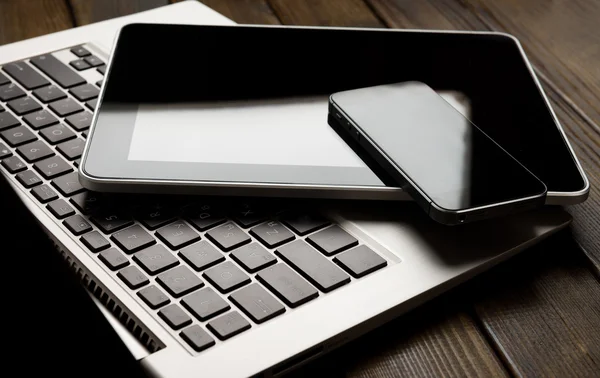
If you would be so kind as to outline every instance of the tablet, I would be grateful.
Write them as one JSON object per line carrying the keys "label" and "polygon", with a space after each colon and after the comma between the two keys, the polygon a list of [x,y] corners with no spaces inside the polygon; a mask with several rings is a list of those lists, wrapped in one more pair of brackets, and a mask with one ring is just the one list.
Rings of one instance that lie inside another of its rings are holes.
{"label": "tablet", "polygon": [[548,186],[548,203],[575,203],[586,199],[588,183],[550,107],[518,42],[510,36],[494,33],[433,32],[359,29],[249,26],[204,26],[148,24],[129,24],[122,29],[115,44],[81,164],[80,181],[89,189],[103,191],[289,196],[339,198],[397,199],[406,197],[389,179],[347,145],[327,124],[327,99],[330,94],[345,90],[411,80],[425,82],[453,103],[462,113],[520,161]]}

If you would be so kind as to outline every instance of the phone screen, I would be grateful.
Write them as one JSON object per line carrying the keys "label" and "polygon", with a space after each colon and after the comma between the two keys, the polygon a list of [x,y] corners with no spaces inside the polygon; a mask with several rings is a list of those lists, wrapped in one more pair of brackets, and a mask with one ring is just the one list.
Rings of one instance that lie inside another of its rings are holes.
{"label": "phone screen", "polygon": [[387,172],[394,178],[409,181],[439,207],[447,210],[456,211],[537,196],[546,193],[545,185],[534,175],[427,85],[419,82],[405,82],[394,84],[377,86],[336,93],[332,97],[332,101],[356,127],[369,144],[373,145],[398,172]]}

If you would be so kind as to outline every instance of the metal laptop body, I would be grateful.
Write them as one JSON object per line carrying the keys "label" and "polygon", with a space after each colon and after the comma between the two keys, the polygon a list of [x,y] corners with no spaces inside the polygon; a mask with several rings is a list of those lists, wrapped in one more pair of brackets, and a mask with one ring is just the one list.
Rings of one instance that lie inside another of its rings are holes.
{"label": "metal laptop body", "polygon": [[[201,352],[196,352],[179,337],[180,330],[171,329],[150,309],[111,271],[98,260],[98,254],[91,253],[78,237],[72,235],[19,181],[16,176],[0,168],[7,184],[11,186],[88,288],[96,294],[98,306],[149,375],[159,377],[195,377],[201,375],[211,377],[242,377],[263,373],[276,375],[286,372],[359,336],[521,251],[568,225],[572,218],[558,207],[545,208],[537,212],[475,224],[448,232],[447,228],[431,223],[411,203],[399,204],[394,212],[373,205],[345,204],[328,206],[323,210],[329,218],[388,262],[385,268],[328,293],[321,293],[318,298],[296,308],[286,307],[284,314],[264,323],[252,325],[250,329],[225,341],[217,340],[215,345]],[[106,60],[110,46],[120,26],[130,22],[163,22],[194,24],[232,24],[232,22],[197,2],[184,2],[158,9],[0,47],[1,64],[68,48],[82,44],[96,55]],[[205,323],[194,321],[205,328]]]}

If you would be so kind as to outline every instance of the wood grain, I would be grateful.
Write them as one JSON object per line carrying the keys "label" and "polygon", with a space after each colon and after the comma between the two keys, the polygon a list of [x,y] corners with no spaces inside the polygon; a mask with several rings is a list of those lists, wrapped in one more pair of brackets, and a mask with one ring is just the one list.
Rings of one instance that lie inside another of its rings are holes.
{"label": "wood grain", "polygon": [[541,376],[597,376],[600,371],[600,285],[589,269],[589,262],[580,254],[569,253],[577,248],[567,230],[556,235],[510,262],[499,267],[474,282],[471,287],[479,289],[479,298],[475,305],[476,312],[495,346],[515,376]]}
{"label": "wood grain", "polygon": [[374,15],[366,4],[361,0],[338,0],[334,1],[324,0],[269,0],[269,3],[277,16],[283,24],[292,25],[331,26],[364,27],[382,27],[380,20]]}
{"label": "wood grain", "polygon": [[73,10],[75,21],[77,26],[85,25],[91,23],[131,14],[170,4],[168,0],[79,0],[69,0]]}
{"label": "wood grain", "polygon": [[0,45],[59,31],[73,27],[73,24],[70,11],[66,1],[58,0],[30,0],[26,1],[8,0],[0,0]]}
{"label": "wood grain", "polygon": [[279,20],[276,16],[266,0],[199,0],[203,3],[228,18],[229,18],[239,24],[280,24]]}

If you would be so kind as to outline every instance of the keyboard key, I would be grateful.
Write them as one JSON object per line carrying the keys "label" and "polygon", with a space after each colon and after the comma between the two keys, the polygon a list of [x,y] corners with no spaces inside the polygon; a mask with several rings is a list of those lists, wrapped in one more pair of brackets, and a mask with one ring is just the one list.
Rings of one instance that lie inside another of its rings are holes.
{"label": "keyboard key", "polygon": [[62,199],[58,199],[48,204],[47,207],[52,214],[59,219],[63,219],[69,216],[74,214],[75,212],[71,206],[67,202]]}
{"label": "keyboard key", "polygon": [[251,239],[245,232],[232,222],[231,221],[222,225],[207,232],[206,236],[224,251],[230,251],[251,241]]}
{"label": "keyboard key", "polygon": [[12,155],[12,152],[2,143],[0,143],[0,159],[3,159]]}
{"label": "keyboard key", "polygon": [[290,307],[297,307],[315,298],[319,295],[317,290],[299,275],[286,265],[280,263],[264,270],[257,275],[256,278]]}
{"label": "keyboard key", "polygon": [[49,157],[54,155],[54,152],[42,141],[38,141],[40,140],[18,147],[17,150],[21,156],[22,156],[30,163]]}
{"label": "keyboard key", "polygon": [[250,278],[241,270],[231,262],[227,261],[209,269],[204,272],[203,277],[210,281],[217,289],[223,293],[229,292],[250,283]]}
{"label": "keyboard key", "polygon": [[157,280],[173,297],[179,297],[204,286],[204,282],[192,271],[188,268],[184,266],[179,266],[160,274],[157,278]]}
{"label": "keyboard key", "polygon": [[182,299],[181,304],[194,316],[201,321],[205,321],[213,317],[225,312],[231,308],[228,303],[224,300],[210,287],[207,287],[189,295]]}
{"label": "keyboard key", "polygon": [[74,235],[80,235],[92,230],[92,226],[82,217],[79,215],[73,215],[62,222]]}
{"label": "keyboard key", "polygon": [[172,249],[174,250],[182,248],[200,239],[200,236],[191,228],[186,224],[179,221],[165,226],[157,231],[156,234],[160,239]]}
{"label": "keyboard key", "polygon": [[45,203],[51,201],[58,198],[58,194],[50,187],[46,184],[36,187],[31,191],[35,198],[36,197],[40,202]]}
{"label": "keyboard key", "polygon": [[306,238],[307,241],[326,255],[329,256],[333,255],[351,247],[358,245],[358,240],[342,229],[338,225],[333,226],[318,232]]}
{"label": "keyboard key", "polygon": [[0,114],[0,130],[4,130],[12,127],[20,125],[20,123],[17,118],[14,117],[11,113],[7,112],[3,112],[1,113]]}
{"label": "keyboard key", "polygon": [[185,210],[186,219],[191,223],[193,227],[200,231],[205,231],[209,229],[225,222],[226,218],[219,211],[214,209],[211,205],[206,204],[198,206],[193,206]]}
{"label": "keyboard key", "polygon": [[75,195],[71,197],[69,201],[82,213],[86,215],[89,214],[96,209],[102,204],[102,199],[101,194],[87,191]]}
{"label": "keyboard key", "polygon": [[154,245],[134,254],[133,259],[139,265],[150,275],[155,275],[179,264],[179,260],[169,251],[161,245]]}
{"label": "keyboard key", "polygon": [[159,316],[172,328],[175,330],[182,328],[192,322],[192,320],[180,307],[175,304],[171,304],[158,312]]}
{"label": "keyboard key", "polygon": [[11,146],[14,147],[36,140],[37,138],[27,127],[23,126],[20,126],[2,131],[0,134],[5,141]]}
{"label": "keyboard key", "polygon": [[96,98],[91,100],[90,100],[86,102],[86,108],[87,106],[90,110],[95,111],[96,107],[97,107],[97,103],[98,99]]}
{"label": "keyboard key", "polygon": [[66,122],[71,126],[77,131],[82,131],[88,129],[91,125],[92,118],[92,114],[88,112],[81,112],[70,116],[66,118]]}
{"label": "keyboard key", "polygon": [[130,289],[136,289],[145,285],[149,283],[148,279],[137,267],[133,266],[128,266],[118,272],[117,275],[121,280],[123,280]]}
{"label": "keyboard key", "polygon": [[151,230],[154,230],[171,222],[176,219],[176,213],[173,208],[159,204],[149,206],[145,206],[137,210],[137,217],[144,226]]}
{"label": "keyboard key", "polygon": [[58,156],[54,156],[38,162],[33,165],[42,175],[46,179],[51,179],[74,170],[65,160]]}
{"label": "keyboard key", "polygon": [[249,204],[242,204],[237,211],[234,212],[233,217],[238,224],[244,228],[248,228],[258,224],[266,220],[266,215],[259,211],[255,209]]}
{"label": "keyboard key", "polygon": [[40,131],[42,137],[52,144],[56,144],[64,141],[70,139],[75,138],[75,133],[69,129],[69,128],[62,124],[58,124],[46,128]]}
{"label": "keyboard key", "polygon": [[56,178],[52,181],[52,185],[59,190],[62,195],[68,197],[84,191],[86,189],[82,187],[78,180],[78,175],[75,171],[70,173]]}
{"label": "keyboard key", "polygon": [[62,195],[68,197],[81,192],[85,190],[79,182],[77,172],[72,172],[68,174],[61,176],[57,178],[52,181],[52,185],[59,190]]}
{"label": "keyboard key", "polygon": [[293,233],[280,223],[276,221],[269,221],[253,228],[250,231],[250,233],[266,246],[270,248],[274,248],[281,245],[286,243],[294,239],[295,237]]}
{"label": "keyboard key", "polygon": [[121,248],[127,253],[131,254],[132,253],[140,250],[156,243],[156,240],[149,234],[139,225],[134,225],[111,236],[111,239]]}
{"label": "keyboard key", "polygon": [[47,110],[41,110],[36,112],[29,114],[23,117],[26,123],[34,129],[36,130],[52,125],[56,124],[60,121]]}
{"label": "keyboard key", "polygon": [[87,56],[87,57],[83,59],[91,66],[96,67],[103,65],[104,65],[104,62],[97,57],[93,55],[89,56]]}
{"label": "keyboard key", "polygon": [[[24,87],[29,90],[45,86],[51,83],[41,75],[25,62],[21,61],[22,62],[15,62],[6,64],[2,67],[4,71],[8,73],[14,79],[20,84]],[[4,80],[0,80],[0,83],[4,84]]]}
{"label": "keyboard key", "polygon": [[91,65],[88,63],[83,59],[80,59],[69,62],[69,63],[72,67],[79,71],[85,70],[86,69],[91,68]]}
{"label": "keyboard key", "polygon": [[21,98],[10,101],[7,105],[13,112],[20,116],[29,113],[43,109],[42,106],[35,100],[31,97],[27,96],[22,98]]}
{"label": "keyboard key", "polygon": [[233,311],[213,320],[207,324],[207,328],[216,335],[219,339],[224,340],[232,337],[250,328],[251,326],[249,322],[245,319],[236,311]]}
{"label": "keyboard key", "polygon": [[237,249],[231,253],[231,257],[247,271],[253,273],[268,266],[276,263],[277,259],[263,247],[259,244],[254,242]]}
{"label": "keyboard key", "polygon": [[302,240],[297,240],[277,249],[276,253],[289,264],[314,285],[322,291],[328,292],[350,282],[350,277],[339,268],[320,253]]}
{"label": "keyboard key", "polygon": [[215,248],[206,241],[201,241],[191,245],[181,250],[178,254],[181,258],[191,266],[194,270],[199,271],[206,269],[220,262],[225,260],[225,257]]}
{"label": "keyboard key", "polygon": [[25,62],[21,61],[22,62],[15,62],[6,64],[1,68],[6,72],[20,84],[27,89],[30,90],[48,85],[51,83],[41,75]]}
{"label": "keyboard key", "polygon": [[255,322],[260,324],[277,316],[285,312],[285,307],[270,294],[261,286],[256,282],[237,291],[229,296],[230,300]]}
{"label": "keyboard key", "polygon": [[92,232],[85,235],[81,238],[82,243],[86,245],[92,252],[97,252],[101,251],[110,247],[110,243],[97,231]]}
{"label": "keyboard key", "polygon": [[200,352],[216,344],[214,339],[205,331],[198,325],[193,325],[181,331],[180,335],[196,352]]}
{"label": "keyboard key", "polygon": [[4,85],[0,86],[0,100],[3,101],[9,101],[26,95],[24,91],[14,83]]}
{"label": "keyboard key", "polygon": [[29,170],[25,171],[17,174],[17,179],[25,188],[29,188],[33,187],[42,183],[42,181],[33,171]]}
{"label": "keyboard key", "polygon": [[98,88],[91,84],[88,83],[71,89],[69,91],[74,97],[80,101],[87,101],[94,98],[98,97],[99,92]]}
{"label": "keyboard key", "polygon": [[386,260],[366,246],[362,245],[361,246],[351,249],[335,257],[333,261],[337,263],[355,278],[360,278],[377,270],[386,266],[387,264]]}
{"label": "keyboard key", "polygon": [[119,251],[115,248],[110,248],[110,249],[103,251],[99,254],[99,259],[111,270],[115,271],[129,265],[129,262],[125,256]]}
{"label": "keyboard key", "polygon": [[61,143],[57,146],[57,150],[64,156],[69,160],[73,160],[81,157],[85,144],[85,140],[78,138]]}
{"label": "keyboard key", "polygon": [[66,98],[67,97],[66,93],[61,90],[60,88],[55,85],[51,85],[46,87],[40,88],[33,91],[34,96],[44,103],[47,103]]}
{"label": "keyboard key", "polygon": [[103,233],[108,234],[115,232],[129,226],[133,224],[133,220],[130,215],[119,210],[111,208],[104,208],[103,210],[93,215],[90,219],[94,224],[98,226]]}
{"label": "keyboard key", "polygon": [[294,213],[284,215],[282,222],[289,227],[297,234],[301,236],[308,234],[326,226],[331,223],[323,217],[318,215],[312,214]]}
{"label": "keyboard key", "polygon": [[64,98],[66,99],[59,100],[52,103],[49,106],[51,110],[61,117],[64,117],[84,110],[81,105],[71,98]]}
{"label": "keyboard key", "polygon": [[0,74],[0,85],[4,85],[5,84],[10,83],[10,81],[6,76],[1,73]]}
{"label": "keyboard key", "polygon": [[88,50],[81,46],[79,46],[71,49],[70,51],[78,57],[84,57],[92,54],[88,51]]}
{"label": "keyboard key", "polygon": [[9,156],[11,157],[4,158],[1,163],[3,167],[9,171],[9,173],[16,173],[24,170],[28,168],[27,167],[26,165],[22,160],[15,156]]}
{"label": "keyboard key", "polygon": [[169,303],[170,303],[170,299],[155,285],[151,285],[141,290],[137,293],[140,298],[152,309],[157,309]]}
{"label": "keyboard key", "polygon": [[104,75],[106,71],[106,65],[102,65],[97,68],[97,70],[100,74]]}
{"label": "keyboard key", "polygon": [[50,54],[44,54],[30,59],[30,62],[62,87],[67,88],[73,87],[85,83],[85,80],[66,65]]}

